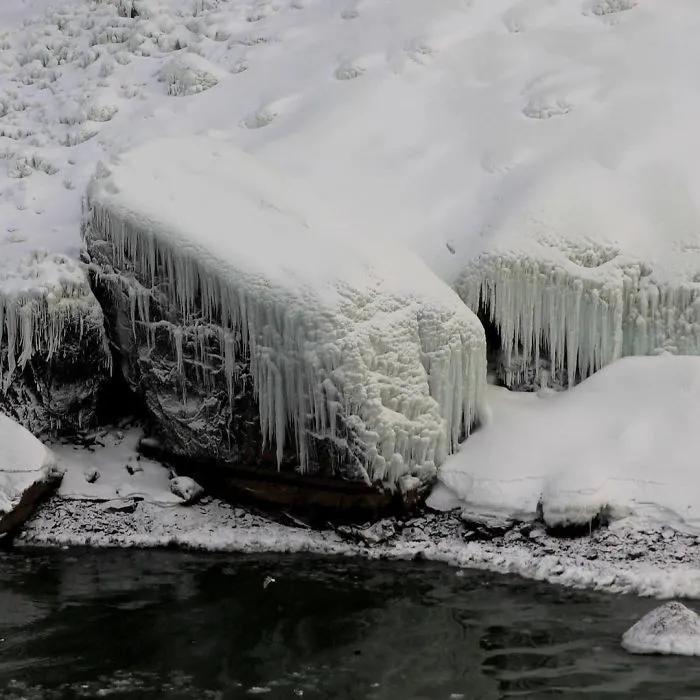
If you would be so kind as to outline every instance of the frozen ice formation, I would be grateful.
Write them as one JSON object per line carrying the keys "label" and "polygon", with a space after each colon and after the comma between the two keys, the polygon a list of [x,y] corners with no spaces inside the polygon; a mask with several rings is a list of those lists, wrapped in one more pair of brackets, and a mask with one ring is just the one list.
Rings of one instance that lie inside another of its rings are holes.
{"label": "frozen ice formation", "polygon": [[[299,188],[277,176],[252,157],[220,140],[201,138],[157,140],[123,155],[118,161],[99,168],[86,196],[84,230],[89,251],[107,251],[116,271],[97,270],[102,279],[122,285],[125,276],[137,281],[131,307],[131,325],[151,329],[150,305],[165,297],[188,327],[216,328],[230,394],[237,390],[236,366],[241,357],[248,357],[264,440],[275,445],[279,461],[287,440],[295,443],[302,472],[309,468],[308,435],[323,436],[342,443],[350,434],[362,444],[367,481],[401,486],[407,478],[429,479],[482,413],[485,384],[485,340],[482,325],[461,300],[412,253],[345,227]],[[169,325],[173,355],[183,358],[181,324]]]}
{"label": "frozen ice formation", "polygon": [[36,435],[52,434],[58,432],[70,433],[88,426],[94,419],[97,401],[96,391],[108,375],[111,359],[104,330],[102,310],[91,290],[87,278],[79,264],[65,255],[39,250],[29,255],[14,268],[0,271],[0,407]]}
{"label": "frozen ice formation", "polygon": [[678,601],[671,601],[651,611],[623,634],[622,645],[627,651],[637,654],[656,654],[694,656],[700,655],[700,617],[693,611]]}
{"label": "frozen ice formation", "polygon": [[[550,360],[554,373],[566,377],[570,386],[622,356],[655,354],[664,351],[680,354],[700,354],[700,302],[698,276],[700,261],[696,214],[690,204],[683,208],[662,178],[667,176],[662,166],[658,175],[648,172],[614,175],[600,165],[572,157],[572,162],[525,185],[520,175],[502,189],[501,208],[487,222],[483,252],[467,262],[457,277],[454,285],[470,308],[485,307],[499,330],[506,356],[524,355],[531,363],[542,354]],[[640,205],[647,189],[653,189],[653,204]]]}

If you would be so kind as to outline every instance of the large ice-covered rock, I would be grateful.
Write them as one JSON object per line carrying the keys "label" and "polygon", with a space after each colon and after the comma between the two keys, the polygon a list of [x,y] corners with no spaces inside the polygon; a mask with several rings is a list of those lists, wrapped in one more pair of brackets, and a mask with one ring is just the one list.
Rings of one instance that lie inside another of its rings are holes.
{"label": "large ice-covered rock", "polygon": [[86,275],[77,262],[63,255],[38,251],[16,264],[0,266],[0,409],[14,418],[36,435],[70,434],[89,427],[95,420],[99,392],[109,376],[110,361],[101,308],[92,292]]}
{"label": "large ice-covered rock", "polygon": [[291,467],[304,474],[339,475],[351,480],[412,491],[431,480],[439,466],[482,413],[485,387],[485,343],[482,325],[453,292],[413,254],[370,235],[347,228],[299,188],[275,175],[253,158],[217,139],[193,138],[156,141],[123,155],[117,162],[100,167],[89,188],[85,205],[84,236],[114,340],[122,348],[124,371],[131,386],[142,394],[170,452],[191,459],[244,467]]}
{"label": "large ice-covered rock", "polygon": [[680,602],[674,601],[664,604],[648,613],[623,634],[622,645],[627,651],[637,654],[656,654],[694,656],[700,655],[700,616]]}
{"label": "large ice-covered rock", "polygon": [[62,474],[57,466],[55,457],[44,445],[20,425],[0,412],[0,536],[16,531],[29,517],[40,500],[53,491],[61,481]]}

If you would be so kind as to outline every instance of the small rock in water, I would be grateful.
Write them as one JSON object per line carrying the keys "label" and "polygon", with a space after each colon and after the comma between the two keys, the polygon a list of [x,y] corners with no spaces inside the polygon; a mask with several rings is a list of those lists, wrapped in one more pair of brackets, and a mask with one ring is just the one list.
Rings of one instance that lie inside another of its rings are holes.
{"label": "small rock in water", "polygon": [[88,483],[95,483],[100,477],[100,472],[96,469],[93,468],[86,471],[85,474],[85,478]]}
{"label": "small rock in water", "polygon": [[631,653],[642,654],[670,654],[691,656],[700,655],[700,616],[679,602],[674,601],[665,604],[653,610],[636,623],[623,635],[622,642],[623,648]]}
{"label": "small rock in water", "polygon": [[183,499],[184,505],[188,505],[194,503],[204,494],[204,490],[197,482],[190,478],[181,476],[173,478],[170,482],[170,489],[173,494]]}

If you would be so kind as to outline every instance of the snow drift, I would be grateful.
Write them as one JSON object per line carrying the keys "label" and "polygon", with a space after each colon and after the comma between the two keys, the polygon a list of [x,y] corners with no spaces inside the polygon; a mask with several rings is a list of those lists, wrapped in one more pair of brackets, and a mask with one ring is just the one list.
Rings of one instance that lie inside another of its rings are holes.
{"label": "snow drift", "polygon": [[[700,488],[697,456],[700,452],[700,436],[695,426],[700,396],[700,357],[659,356],[620,359],[569,391],[541,398],[534,394],[517,394],[496,386],[488,393],[493,412],[493,423],[474,434],[441,469],[440,480],[474,510],[492,511],[531,518],[540,504],[545,521],[550,526],[584,525],[603,512],[615,517],[635,514],[689,529],[700,526]],[[433,502],[443,500],[438,491]]]}
{"label": "snow drift", "polygon": [[[280,462],[286,440],[295,442],[302,471],[309,470],[308,436],[325,436],[336,442],[359,441],[367,481],[410,487],[412,476],[427,481],[482,412],[485,386],[485,341],[482,326],[455,294],[412,253],[350,229],[324,212],[316,201],[239,150],[215,139],[192,138],[156,141],[129,152],[108,167],[100,166],[86,197],[84,230],[88,247],[95,255],[106,254],[114,267],[97,269],[100,279],[118,286],[135,282],[130,312],[132,326],[152,330],[150,305],[164,298],[177,309],[182,323],[167,323],[172,351],[182,368],[182,326],[217,329],[223,369],[231,397],[238,388],[237,363],[243,356],[249,359],[263,440],[274,442]],[[203,341],[196,362],[206,365]]]}

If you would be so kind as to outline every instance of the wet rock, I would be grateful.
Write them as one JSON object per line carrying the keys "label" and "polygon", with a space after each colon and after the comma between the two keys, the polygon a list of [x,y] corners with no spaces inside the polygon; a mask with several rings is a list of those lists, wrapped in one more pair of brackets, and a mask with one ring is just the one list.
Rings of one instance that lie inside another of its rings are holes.
{"label": "wet rock", "polygon": [[485,514],[463,509],[460,516],[465,525],[466,530],[465,539],[484,540],[490,540],[496,537],[501,537],[511,530],[515,526],[515,521],[509,518],[493,514]]}

